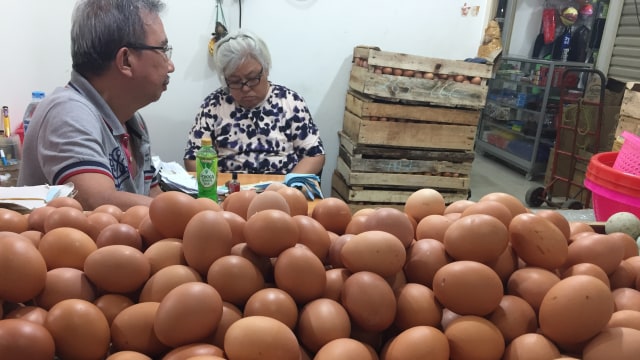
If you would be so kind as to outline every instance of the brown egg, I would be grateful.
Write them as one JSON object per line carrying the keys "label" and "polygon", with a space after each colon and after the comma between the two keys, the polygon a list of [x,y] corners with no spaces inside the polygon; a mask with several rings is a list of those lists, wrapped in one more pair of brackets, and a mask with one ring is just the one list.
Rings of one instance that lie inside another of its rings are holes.
{"label": "brown egg", "polygon": [[595,277],[601,280],[606,286],[610,287],[610,282],[609,278],[602,268],[594,264],[590,263],[580,263],[571,266],[561,273],[561,278],[565,278],[569,276],[578,275],[590,275]]}
{"label": "brown egg", "polygon": [[513,250],[510,243],[505,250],[498,258],[496,261],[486,264],[490,267],[496,272],[504,284],[506,284],[508,279],[518,268],[519,259]]}
{"label": "brown egg", "polygon": [[364,225],[365,231],[370,231],[375,230],[384,231],[394,235],[401,241],[405,248],[409,246],[414,239],[415,235],[414,227],[406,214],[398,209],[386,207],[380,207],[366,217],[366,221]]}
{"label": "brown egg", "polygon": [[495,192],[484,195],[477,201],[479,202],[489,200],[491,200],[499,202],[506,206],[511,212],[513,217],[524,213],[528,213],[528,209],[524,205],[518,198],[510,194],[499,192]]}
{"label": "brown egg", "polygon": [[142,289],[139,298],[139,302],[160,302],[169,291],[181,284],[189,282],[202,282],[202,278],[198,272],[188,266],[182,265],[171,265],[157,271],[154,275],[151,276]]}
{"label": "brown egg", "polygon": [[56,207],[56,208],[63,207],[72,207],[77,209],[81,211],[85,210],[79,201],[73,198],[69,197],[57,197],[50,200],[52,201],[47,202],[47,206]]}
{"label": "brown egg", "polygon": [[277,287],[287,292],[299,304],[304,304],[321,296],[326,286],[326,278],[324,266],[314,253],[305,246],[300,245],[284,250],[278,257],[274,267],[274,276]]}
{"label": "brown egg", "polygon": [[444,234],[446,229],[455,221],[445,216],[435,214],[426,216],[419,221],[417,225],[415,238],[418,240],[423,239],[434,239],[443,242],[444,240]]}
{"label": "brown egg", "polygon": [[22,306],[6,314],[5,319],[20,319],[36,323],[40,325],[44,325],[48,311],[38,306]]}
{"label": "brown egg", "polygon": [[331,341],[324,345],[315,355],[314,360],[332,360],[344,358],[345,359],[374,360],[378,359],[377,355],[366,345],[364,343],[351,338],[340,338]]}
{"label": "brown egg", "polygon": [[0,274],[3,274],[0,284],[0,299],[17,303],[28,301],[34,297],[44,288],[47,275],[47,266],[45,260],[42,255],[29,239],[17,234],[8,232],[0,232]]}
{"label": "brown egg", "polygon": [[430,326],[417,326],[403,331],[390,341],[383,354],[383,358],[387,360],[419,359],[448,360],[450,355],[449,344],[447,338],[441,331],[434,327]]}
{"label": "brown egg", "polygon": [[536,215],[540,216],[550,221],[559,228],[564,235],[567,240],[570,238],[571,232],[569,221],[559,212],[555,210],[548,210],[544,209],[536,212]]}
{"label": "brown egg", "polygon": [[288,187],[288,186],[281,182],[271,182],[265,189],[265,191],[276,191],[276,192],[284,188]]}
{"label": "brown egg", "polygon": [[366,227],[367,217],[367,215],[362,215],[362,214],[357,216],[353,216],[345,229],[345,234],[358,234],[365,231]]}
{"label": "brown egg", "polygon": [[108,360],[151,360],[153,359],[139,352],[135,351],[119,351],[112,354],[105,359]]}
{"label": "brown egg", "polygon": [[341,303],[348,312],[353,323],[367,331],[381,331],[389,327],[394,322],[397,305],[397,302],[393,291],[389,284],[380,275],[367,271],[361,271],[351,275],[345,282],[342,290]]}
{"label": "brown egg", "polygon": [[[436,297],[441,304],[456,313],[462,315],[473,315],[484,316],[489,314],[497,308],[503,296],[503,286],[501,281],[497,274],[488,266],[478,262],[462,260],[449,263],[440,268],[434,275],[433,284],[433,290]],[[468,299],[475,299],[472,302]]]}
{"label": "brown egg", "polygon": [[350,271],[344,268],[334,268],[326,271],[325,274],[327,279],[325,289],[322,297],[334,300],[339,302],[341,298],[342,289],[347,278],[351,275]]}
{"label": "brown egg", "polygon": [[138,250],[142,250],[142,240],[138,230],[130,225],[122,223],[115,223],[105,227],[95,240],[97,247],[99,248],[110,245],[125,245],[130,246]]}
{"label": "brown egg", "polygon": [[111,215],[115,218],[120,222],[121,219],[124,212],[118,207],[114,205],[110,204],[105,204],[97,207],[93,210],[94,213],[97,212],[107,213]]}
{"label": "brown egg", "polygon": [[94,300],[94,304],[102,311],[111,327],[113,320],[121,311],[135,303],[128,297],[124,295],[118,294],[105,294]]}
{"label": "brown egg", "polygon": [[31,241],[36,248],[37,248],[41,239],[43,235],[43,233],[39,231],[35,230],[26,230],[28,231],[21,232],[20,235],[23,236]]}
{"label": "brown egg", "polygon": [[224,349],[227,356],[231,359],[256,359],[261,358],[265,359],[296,360],[300,360],[300,351],[296,337],[292,330],[279,321],[272,318],[261,316],[250,316],[238,320],[229,327],[226,334],[224,342]]}
{"label": "brown egg", "polygon": [[234,245],[246,242],[244,235],[244,227],[246,223],[246,220],[238,214],[228,211],[223,211],[221,214],[225,220],[226,220],[230,227],[232,235],[231,243]]}
{"label": "brown egg", "polygon": [[225,219],[221,211],[217,211],[205,210],[198,213],[193,216],[186,226],[182,240],[183,244],[182,249],[188,265],[203,275],[205,275],[214,261],[222,257],[230,254],[231,248],[233,246],[231,229],[228,223]]}
{"label": "brown egg", "polygon": [[638,249],[639,250],[635,240],[629,235],[625,233],[621,232],[615,232],[607,235],[610,241],[620,242],[624,248],[624,252],[623,259],[631,258],[639,255]]}
{"label": "brown egg", "polygon": [[640,311],[640,291],[632,288],[619,288],[612,291],[616,311],[623,310],[629,310]]}
{"label": "brown egg", "polygon": [[243,219],[247,220],[247,213],[248,207],[251,202],[257,195],[256,191],[250,190],[241,190],[241,191],[232,193],[227,196],[223,202],[222,206],[225,211],[229,211],[240,215]]}
{"label": "brown egg", "polygon": [[633,310],[616,310],[612,315],[607,325],[608,328],[623,327],[632,328],[640,330],[640,312]]}
{"label": "brown egg", "polygon": [[501,254],[505,251],[509,242],[509,232],[506,225],[498,218],[490,215],[479,213],[471,213],[462,217],[450,225],[445,232],[444,237],[444,241],[445,249],[450,256],[456,260],[470,260],[485,263],[491,263],[497,260]]}
{"label": "brown egg", "polygon": [[423,239],[417,241],[410,246],[407,252],[406,262],[404,266],[404,270],[408,281],[424,285],[431,288],[435,274],[440,268],[449,263],[451,259],[445,250],[444,243],[433,239]]}
{"label": "brown egg", "polygon": [[634,267],[629,261],[622,260],[615,271],[609,276],[610,286],[611,289],[626,288],[635,288],[637,274]]}
{"label": "brown egg", "polygon": [[362,232],[354,236],[344,244],[341,250],[341,256],[342,262],[348,270],[354,273],[360,271],[371,271],[383,277],[391,276],[400,271],[405,263],[406,257],[406,252],[404,244],[394,235],[387,232],[376,230]]}
{"label": "brown egg", "polygon": [[244,257],[250,261],[258,268],[265,278],[265,282],[273,282],[273,264],[270,257],[259,255],[254,252],[248,247],[246,243],[240,243],[233,246],[231,250],[231,255],[236,255]]}
{"label": "brown egg", "polygon": [[104,212],[93,212],[87,215],[87,219],[89,227],[89,234],[93,240],[97,240],[98,236],[103,229],[109,225],[119,224],[119,221],[112,215],[108,213]]}
{"label": "brown egg", "polygon": [[223,211],[222,206],[212,199],[204,197],[200,197],[202,198],[196,198],[194,204],[194,213],[205,210],[219,211]]}
{"label": "brown egg", "polygon": [[265,284],[264,278],[261,272],[252,262],[245,258],[237,255],[228,255],[215,260],[211,265],[207,274],[207,283],[217,290],[223,301],[228,302],[240,307],[243,307],[248,298],[260,289],[264,288]]}
{"label": "brown egg", "polygon": [[34,299],[36,304],[43,309],[49,310],[56,304],[63,300],[75,298],[93,302],[96,296],[96,293],[93,285],[86,276],[83,271],[77,269],[62,267],[48,271],[45,285],[42,291]]}
{"label": "brown egg", "polygon": [[284,250],[294,246],[299,241],[299,230],[293,218],[287,213],[280,210],[272,209],[267,209],[257,213],[249,218],[245,224],[243,232],[248,247],[258,255],[270,257],[276,257]]}
{"label": "brown egg", "polygon": [[273,318],[283,323],[288,327],[293,330],[298,322],[298,309],[295,300],[286,292],[278,288],[265,288],[255,292],[246,302],[244,309],[244,316],[264,316]]}
{"label": "brown egg", "polygon": [[530,359],[558,359],[560,356],[560,352],[557,346],[547,338],[541,334],[530,332],[522,335],[516,338],[506,347],[504,355],[502,359],[507,360],[522,360],[527,359],[527,353]]}
{"label": "brown egg", "polygon": [[70,207],[62,207],[58,208],[55,208],[52,212],[48,214],[44,222],[44,233],[47,233],[54,229],[62,227],[74,228],[87,234],[90,233],[89,223],[86,215],[80,210]]}
{"label": "brown egg", "polygon": [[551,270],[555,269],[565,264],[568,254],[568,246],[567,241],[563,233],[550,221],[542,217],[529,213],[522,213],[514,216],[509,226],[510,241],[514,250],[521,259],[529,265],[536,266]]}
{"label": "brown egg", "polygon": [[4,359],[22,359],[47,360],[55,358],[55,345],[53,337],[45,327],[37,323],[21,319],[5,319],[0,322],[0,353]]}
{"label": "brown egg", "polygon": [[637,358],[640,348],[640,330],[620,327],[621,328],[611,328],[605,329],[601,332],[586,345],[583,351],[583,360],[612,359],[628,360]]}
{"label": "brown egg", "polygon": [[599,280],[594,277],[585,275],[576,275],[563,279],[551,288],[544,297],[539,310],[539,325],[542,333],[553,341],[562,344],[574,344],[585,341],[598,334],[607,324],[614,310],[614,298],[609,288]]}
{"label": "brown egg", "polygon": [[162,343],[173,348],[198,342],[213,332],[217,327],[222,315],[222,300],[217,290],[208,284],[199,282],[192,282],[179,285],[173,289],[162,299],[156,312],[153,327],[155,334]]}
{"label": "brown egg", "polygon": [[167,352],[171,348],[161,343],[154,330],[154,322],[160,302],[142,302],[142,301],[124,309],[114,318],[111,326],[111,330],[113,351],[134,351],[142,353],[154,358],[158,358],[162,354]]}
{"label": "brown egg", "polygon": [[4,208],[0,208],[0,231],[7,231],[11,232],[20,233],[26,231],[30,229],[29,224],[28,218],[24,216],[20,213],[16,211]]}
{"label": "brown egg", "polygon": [[504,295],[497,309],[492,312],[487,318],[499,329],[507,343],[526,333],[535,333],[538,327],[537,318],[536,313],[529,303],[519,297],[511,295]]}
{"label": "brown egg", "polygon": [[259,194],[252,200],[247,209],[247,219],[249,219],[258,212],[266,210],[279,210],[284,212],[290,215],[290,208],[286,200],[283,195],[276,191],[266,191]]}
{"label": "brown egg", "polygon": [[491,200],[487,200],[478,202],[467,207],[461,213],[461,217],[473,214],[483,214],[492,216],[500,220],[507,228],[512,218],[511,211],[504,204],[497,201]]}
{"label": "brown egg", "polygon": [[201,343],[194,343],[177,347],[166,354],[161,360],[191,360],[199,358],[203,360],[210,359],[223,359],[224,351],[219,347],[211,344]]}
{"label": "brown egg", "polygon": [[343,268],[344,266],[341,255],[342,248],[346,242],[354,236],[353,234],[345,234],[335,238],[331,243],[328,254],[327,263],[333,268]]}
{"label": "brown egg", "polygon": [[570,238],[579,233],[584,232],[594,233],[596,231],[591,226],[583,222],[577,221],[573,221],[569,223],[570,227]]}
{"label": "brown egg", "polygon": [[395,291],[397,302],[397,311],[394,323],[399,330],[403,331],[416,326],[431,326],[436,327],[441,323],[442,317],[442,306],[438,303],[432,290],[424,285],[413,283],[409,283],[400,287]]}
{"label": "brown egg", "polygon": [[348,313],[340,303],[333,300],[320,298],[312,301],[306,304],[301,310],[297,327],[296,334],[300,342],[307,349],[314,353],[318,351],[323,346],[330,341],[340,338],[346,338],[350,336],[351,326]]}
{"label": "brown egg", "polygon": [[142,219],[137,229],[142,241],[142,250],[147,248],[156,242],[166,238],[163,234],[161,234],[158,230],[153,224],[149,216],[148,215]]}
{"label": "brown egg", "polygon": [[393,68],[389,67],[383,67],[382,69],[382,73],[385,74],[392,74],[393,72]]}
{"label": "brown egg", "polygon": [[595,264],[601,267],[607,275],[611,275],[617,268],[620,263],[623,259],[625,250],[622,243],[610,240],[607,235],[599,234],[595,234],[588,236],[583,236],[573,241],[568,247],[568,255],[566,261],[565,266],[569,266],[580,263],[587,262]]}
{"label": "brown egg", "polygon": [[330,197],[319,200],[312,211],[311,216],[321,224],[328,231],[330,231],[340,235],[344,234],[347,226],[351,219],[351,211],[347,203],[340,199],[334,197]]}
{"label": "brown egg", "polygon": [[505,349],[505,344],[504,339],[498,328],[488,320],[474,315],[466,315],[455,319],[445,328],[444,333],[448,340],[450,345],[450,357],[453,359],[500,359]]}
{"label": "brown egg", "polygon": [[167,237],[173,237],[182,238],[188,223],[198,210],[195,203],[195,199],[189,195],[178,191],[168,191],[160,194],[153,199],[149,207],[149,216],[153,224],[160,233]]}
{"label": "brown egg", "polygon": [[527,301],[537,313],[544,297],[550,289],[560,281],[560,278],[554,273],[546,269],[533,267],[525,267],[514,271],[507,283],[507,294],[519,297]]}
{"label": "brown egg", "polygon": [[[84,267],[85,259],[98,248],[92,238],[84,232],[75,228],[67,227],[59,227],[51,230],[44,234],[39,244],[38,248],[47,265],[48,270],[60,267],[69,267],[82,270]],[[72,209],[70,208],[58,208],[58,210],[65,209]]]}
{"label": "brown egg", "polygon": [[98,287],[108,292],[117,293],[126,293],[133,292],[139,289],[146,283],[150,276],[150,265],[148,260],[140,250],[126,245],[107,245],[96,250],[87,257],[84,264],[84,271],[88,278]]}
{"label": "brown egg", "polygon": [[52,336],[55,342],[56,356],[67,359],[100,359],[106,357],[109,350],[110,340],[110,331],[108,322],[99,308],[90,302],[78,299],[67,299],[56,304],[49,310],[45,322],[45,326]]}
{"label": "brown egg", "polygon": [[300,237],[298,242],[304,245],[312,251],[323,263],[326,261],[331,243],[329,235],[325,228],[316,220],[306,215],[296,215],[292,217],[296,225],[297,225]]}
{"label": "brown egg", "polygon": [[412,193],[405,202],[404,211],[408,214],[413,217],[415,221],[419,223],[424,217],[431,215],[443,215],[446,206],[442,194],[436,190],[428,188],[423,188]]}
{"label": "brown egg", "polygon": [[136,205],[129,208],[123,212],[121,217],[120,222],[133,226],[135,228],[139,228],[141,223],[145,218],[149,216],[149,207],[142,205]]}
{"label": "brown egg", "polygon": [[45,231],[44,226],[44,222],[46,218],[50,213],[57,208],[45,206],[43,207],[39,207],[32,210],[27,219],[29,229],[38,231],[43,232]]}
{"label": "brown egg", "polygon": [[224,346],[224,338],[226,334],[227,329],[236,321],[242,318],[243,316],[242,312],[234,305],[229,303],[223,302],[222,309],[222,315],[217,327],[213,334],[209,338],[208,336],[207,342],[212,344],[222,349]]}
{"label": "brown egg", "polygon": [[155,274],[156,272],[165,267],[172,265],[187,265],[182,248],[182,240],[175,238],[167,238],[157,242],[148,247],[143,253],[149,262],[151,275]]}
{"label": "brown egg", "polygon": [[286,201],[289,206],[291,216],[302,215],[308,215],[309,211],[308,206],[308,202],[304,194],[300,190],[290,187],[286,186],[276,191],[284,197]]}

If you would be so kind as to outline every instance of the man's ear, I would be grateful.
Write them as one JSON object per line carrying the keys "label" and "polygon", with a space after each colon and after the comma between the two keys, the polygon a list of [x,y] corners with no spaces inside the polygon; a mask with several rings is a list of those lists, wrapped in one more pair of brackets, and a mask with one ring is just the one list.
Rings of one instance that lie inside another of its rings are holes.
{"label": "man's ear", "polygon": [[117,69],[124,74],[128,76],[132,76],[132,65],[135,61],[133,54],[129,48],[123,47],[117,51],[115,59],[115,64]]}

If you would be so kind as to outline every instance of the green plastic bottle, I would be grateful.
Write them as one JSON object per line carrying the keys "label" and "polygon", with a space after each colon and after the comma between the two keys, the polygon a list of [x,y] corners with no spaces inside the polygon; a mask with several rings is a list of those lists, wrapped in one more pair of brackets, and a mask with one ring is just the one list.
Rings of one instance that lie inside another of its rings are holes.
{"label": "green plastic bottle", "polygon": [[217,188],[218,168],[218,159],[216,151],[213,147],[211,138],[203,138],[201,148],[196,155],[196,175],[198,187],[198,198],[205,197],[218,202]]}

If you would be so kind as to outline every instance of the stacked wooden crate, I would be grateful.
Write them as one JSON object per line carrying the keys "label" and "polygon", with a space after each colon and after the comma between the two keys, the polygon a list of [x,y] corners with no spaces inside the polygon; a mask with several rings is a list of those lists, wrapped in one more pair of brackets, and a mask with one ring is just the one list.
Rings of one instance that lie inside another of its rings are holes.
{"label": "stacked wooden crate", "polygon": [[332,195],[340,197],[355,211],[361,208],[383,206],[401,208],[409,195],[421,188],[432,188],[441,192],[447,203],[468,198],[470,187],[470,176],[476,132],[481,110],[485,104],[487,89],[486,80],[492,76],[493,65],[453,60],[439,59],[382,51],[374,47],[355,47],[342,129],[339,133],[340,150],[336,168],[332,180]]}

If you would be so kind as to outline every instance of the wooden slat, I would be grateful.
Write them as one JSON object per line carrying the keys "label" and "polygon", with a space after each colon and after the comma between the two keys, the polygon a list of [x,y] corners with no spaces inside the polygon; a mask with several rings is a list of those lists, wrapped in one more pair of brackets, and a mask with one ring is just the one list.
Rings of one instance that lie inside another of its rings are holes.
{"label": "wooden slat", "polygon": [[453,108],[407,105],[377,102],[372,98],[363,94],[356,93],[352,91],[348,91],[346,99],[346,109],[361,118],[372,117],[382,117],[413,120],[417,121],[477,126],[482,111],[477,110],[457,109]]}
{"label": "wooden slat", "polygon": [[373,73],[362,67],[353,65],[350,75],[349,87],[357,92],[392,100],[405,100],[428,104],[453,107],[462,107],[476,109],[484,108],[488,87],[485,85],[478,85],[461,83],[439,79],[433,80]]}
{"label": "wooden slat", "polygon": [[358,57],[367,59],[370,65],[391,67],[419,71],[453,75],[458,75],[475,76],[483,78],[491,78],[493,69],[492,65],[467,62],[460,60],[454,60],[422,56],[393,52],[382,51],[376,48],[365,48],[357,50]]}
{"label": "wooden slat", "polygon": [[622,103],[620,110],[620,115],[635,118],[640,120],[640,83],[630,88],[629,89],[629,85],[625,91]]}
{"label": "wooden slat", "polygon": [[352,154],[345,148],[341,146],[339,150],[339,155],[353,172],[360,172],[407,173],[429,175],[435,175],[448,173],[467,176],[471,173],[472,161],[462,163],[456,162],[437,160],[420,160],[399,158],[385,158],[381,157],[371,158],[364,158],[361,156]]}
{"label": "wooden slat", "polygon": [[440,149],[471,150],[473,149],[477,127],[473,126],[453,125],[422,123],[406,123],[382,121],[374,121],[364,120],[346,110],[343,121],[343,130],[353,141],[364,144],[373,144],[387,146]]}
{"label": "wooden slat", "polygon": [[417,189],[418,188],[432,188],[442,190],[446,189],[457,190],[468,190],[470,184],[469,177],[459,177],[413,174],[391,173],[356,172],[349,168],[342,158],[338,158],[337,162],[336,169],[345,180],[348,186],[352,186],[388,188],[400,188],[400,187]]}

